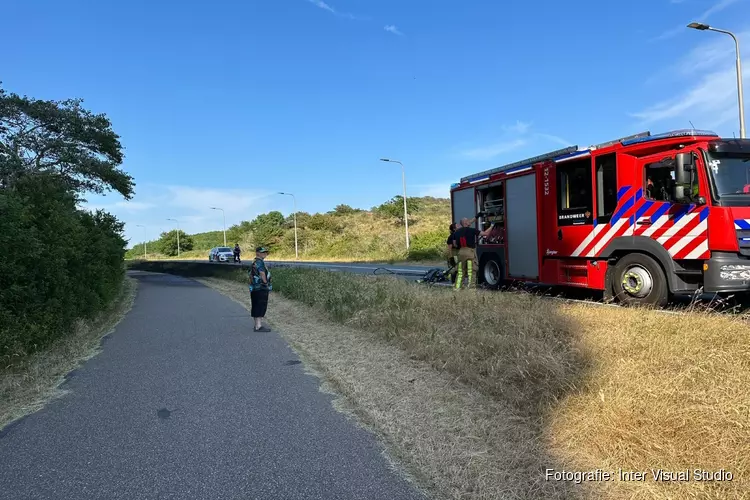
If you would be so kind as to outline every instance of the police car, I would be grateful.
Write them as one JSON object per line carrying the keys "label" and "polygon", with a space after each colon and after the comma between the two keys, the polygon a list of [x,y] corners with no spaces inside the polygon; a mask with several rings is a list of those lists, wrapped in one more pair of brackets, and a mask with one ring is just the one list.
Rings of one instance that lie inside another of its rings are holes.
{"label": "police car", "polygon": [[210,250],[209,257],[209,262],[229,262],[233,261],[233,252],[232,248],[226,247],[215,247]]}

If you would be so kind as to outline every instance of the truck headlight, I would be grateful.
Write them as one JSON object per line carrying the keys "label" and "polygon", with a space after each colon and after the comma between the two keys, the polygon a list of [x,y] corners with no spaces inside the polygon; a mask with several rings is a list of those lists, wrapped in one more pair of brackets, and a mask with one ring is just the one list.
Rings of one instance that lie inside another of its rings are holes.
{"label": "truck headlight", "polygon": [[750,280],[750,265],[738,264],[734,264],[732,265],[724,265],[720,267],[720,275],[721,279],[725,280],[729,280],[736,281],[734,280],[746,281]]}

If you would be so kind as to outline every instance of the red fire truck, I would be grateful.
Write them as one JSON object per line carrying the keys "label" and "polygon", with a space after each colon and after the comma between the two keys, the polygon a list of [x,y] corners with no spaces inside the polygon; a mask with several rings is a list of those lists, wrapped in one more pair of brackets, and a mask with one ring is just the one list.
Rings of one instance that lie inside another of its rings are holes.
{"label": "red fire truck", "polygon": [[514,281],[602,290],[607,298],[626,303],[664,305],[673,294],[750,292],[750,139],[722,139],[711,131],[680,130],[657,135],[646,132],[582,149],[572,146],[462,178],[460,182],[451,186],[453,221],[477,217],[477,229],[484,230],[494,224],[492,232],[477,243],[478,281],[493,289]]}

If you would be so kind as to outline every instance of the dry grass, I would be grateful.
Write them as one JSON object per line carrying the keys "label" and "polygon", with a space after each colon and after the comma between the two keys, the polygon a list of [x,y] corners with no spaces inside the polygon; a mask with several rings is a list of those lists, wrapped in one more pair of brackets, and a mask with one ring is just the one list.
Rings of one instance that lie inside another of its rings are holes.
{"label": "dry grass", "polygon": [[587,357],[595,362],[591,371],[577,389],[552,411],[547,432],[548,442],[557,455],[579,470],[602,468],[647,471],[662,469],[670,471],[701,469],[711,471],[726,470],[735,474],[732,482],[655,483],[651,478],[643,482],[613,482],[607,484],[610,498],[750,498],[750,331],[744,319],[701,313],[673,316],[628,310],[609,310],[605,315],[590,307],[564,307],[564,314],[580,325],[579,335]]}
{"label": "dry grass", "polygon": [[[352,399],[369,401],[364,412],[413,468],[422,471],[447,498],[570,498],[574,494],[570,484],[543,481],[545,467],[574,471],[603,470],[649,471],[649,477],[639,482],[614,481],[586,484],[589,498],[750,498],[750,331],[744,319],[697,312],[671,316],[654,311],[609,308],[551,301],[527,295],[432,289],[387,278],[374,279],[310,270],[274,270],[275,287],[288,297],[301,301],[343,326],[329,336],[325,327],[305,330],[317,320],[290,307],[283,313],[303,325],[297,335],[318,346],[315,360],[345,387]],[[650,476],[651,468],[672,471],[700,469],[731,471],[732,482],[686,482],[678,484],[655,482]],[[414,368],[407,356],[435,367],[436,385],[418,390],[399,384]],[[403,357],[367,362],[368,357],[387,344],[403,349]],[[353,368],[334,368],[340,364],[363,363],[368,367],[361,378],[350,378]],[[293,328],[277,311],[273,315],[280,328]],[[406,423],[408,411],[415,411],[413,427]],[[453,380],[443,390],[437,380]]]}
{"label": "dry grass", "polygon": [[49,401],[64,394],[58,387],[64,382],[66,375],[88,359],[98,354],[101,338],[110,332],[131,308],[136,294],[136,284],[134,279],[126,278],[121,292],[108,309],[99,314],[95,320],[86,322],[81,321],[70,335],[58,340],[45,350],[34,354],[26,358],[14,360],[11,364],[6,360],[0,371],[0,430],[10,423],[24,416],[39,410]]}
{"label": "dry grass", "polygon": [[[450,373],[437,371],[405,350],[387,343],[367,332],[344,325],[335,325],[320,312],[274,294],[270,302],[268,317],[272,324],[300,355],[307,367],[312,369],[333,391],[343,397],[335,405],[341,410],[355,415],[359,422],[376,433],[384,442],[389,453],[416,483],[437,499],[462,499],[575,498],[575,485],[543,481],[539,466],[552,466],[556,463],[547,454],[537,428],[518,416],[509,406],[461,383]],[[249,308],[247,289],[243,284],[223,279],[209,278],[200,280]]]}

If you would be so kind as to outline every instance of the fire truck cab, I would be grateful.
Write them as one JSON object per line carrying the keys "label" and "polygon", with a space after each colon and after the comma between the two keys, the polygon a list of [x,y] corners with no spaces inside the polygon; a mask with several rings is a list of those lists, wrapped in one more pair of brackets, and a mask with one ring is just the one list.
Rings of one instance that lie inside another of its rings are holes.
{"label": "fire truck cab", "polygon": [[494,229],[477,243],[478,281],[492,288],[514,281],[602,290],[606,297],[625,303],[665,305],[671,295],[706,293],[742,293],[750,291],[750,139],[722,139],[712,131],[680,130],[657,135],[646,132],[583,149],[573,146],[462,178],[460,182],[451,186],[452,213],[454,222],[480,214],[475,226],[482,231],[494,224]]}

